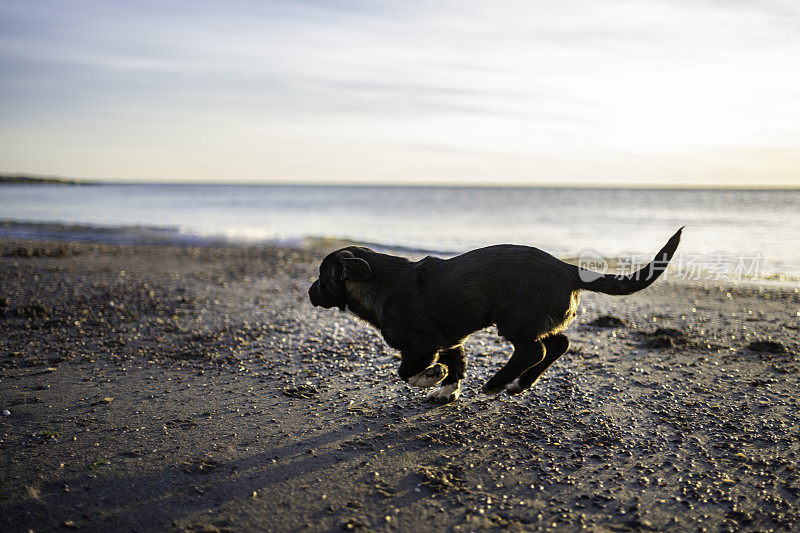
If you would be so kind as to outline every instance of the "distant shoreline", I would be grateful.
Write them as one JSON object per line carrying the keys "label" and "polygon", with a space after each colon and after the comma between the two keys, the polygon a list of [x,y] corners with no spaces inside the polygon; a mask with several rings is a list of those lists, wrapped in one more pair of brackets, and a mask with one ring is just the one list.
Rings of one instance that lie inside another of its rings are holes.
{"label": "distant shoreline", "polygon": [[266,181],[260,182],[213,180],[212,181],[150,180],[131,181],[125,180],[101,180],[95,179],[83,180],[53,176],[45,176],[25,174],[7,174],[0,174],[0,185],[36,185],[101,185],[124,186],[173,186],[206,187],[230,186],[237,187],[271,187],[381,189],[551,189],[602,190],[704,191],[800,191],[800,185],[779,184],[750,186],[714,184],[702,185],[682,184],[672,185],[660,183],[649,185],[643,185],[619,183],[608,183],[598,184],[574,182],[553,183],[549,182],[533,183],[492,182],[488,183],[455,182],[451,183],[419,182],[399,183],[395,182],[377,183],[350,181],[335,182],[315,181]]}
{"label": "distant shoreline", "polygon": [[36,176],[17,174],[19,175],[9,174],[0,175],[0,185],[67,185],[71,186],[78,185],[87,185],[92,184],[89,182],[67,178],[44,176]]}

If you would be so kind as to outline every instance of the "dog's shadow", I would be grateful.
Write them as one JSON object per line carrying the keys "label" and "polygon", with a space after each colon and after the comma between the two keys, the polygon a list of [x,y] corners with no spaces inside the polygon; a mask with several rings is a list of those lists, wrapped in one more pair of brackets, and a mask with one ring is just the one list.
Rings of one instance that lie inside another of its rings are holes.
{"label": "dog's shadow", "polygon": [[[392,507],[402,510],[431,495],[417,472],[437,461],[437,435],[443,426],[442,413],[449,413],[448,420],[465,419],[471,413],[456,404],[440,406],[419,400],[398,411],[347,409],[349,418],[338,426],[245,456],[220,461],[212,451],[201,461],[179,463],[160,468],[132,468],[127,475],[103,475],[101,469],[86,471],[41,487],[40,495],[14,506],[11,512],[25,518],[23,522],[34,528],[59,528],[66,519],[74,527],[104,528],[119,524],[145,524],[156,529],[191,528],[199,524],[222,527],[226,517],[242,514],[258,518],[258,523],[280,523],[286,506],[295,508],[290,515],[298,516],[297,506],[306,506],[299,512],[321,527],[334,529],[340,525],[340,515],[353,511],[343,508],[342,491],[346,491],[348,501],[364,502],[390,500]],[[374,524],[382,519],[380,504],[361,514],[377,513]],[[294,497],[299,491],[313,493],[315,497]],[[65,493],[64,486],[73,488]]]}

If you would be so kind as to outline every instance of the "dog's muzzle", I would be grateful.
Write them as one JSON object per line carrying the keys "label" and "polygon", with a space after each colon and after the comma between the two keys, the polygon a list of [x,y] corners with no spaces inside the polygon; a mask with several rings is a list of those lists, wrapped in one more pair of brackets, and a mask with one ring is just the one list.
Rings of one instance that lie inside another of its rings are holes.
{"label": "dog's muzzle", "polygon": [[346,300],[337,301],[338,299],[330,295],[328,291],[324,290],[319,280],[316,280],[310,287],[308,292],[310,300],[313,306],[328,309],[335,307],[338,307],[341,311],[346,309]]}
{"label": "dog's muzzle", "polygon": [[324,307],[321,302],[321,292],[319,286],[319,280],[313,282],[308,291],[309,299],[313,306],[318,307]]}

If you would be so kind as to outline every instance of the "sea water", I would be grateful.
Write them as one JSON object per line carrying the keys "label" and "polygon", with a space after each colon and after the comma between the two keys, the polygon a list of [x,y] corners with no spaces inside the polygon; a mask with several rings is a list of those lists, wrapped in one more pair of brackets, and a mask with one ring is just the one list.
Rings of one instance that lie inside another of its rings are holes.
{"label": "sea water", "polygon": [[746,267],[754,277],[800,277],[800,190],[717,190],[545,188],[335,186],[235,185],[99,184],[79,186],[21,185],[0,186],[0,237],[38,238],[126,243],[257,244],[301,245],[310,241],[357,242],[380,248],[447,255],[490,244],[513,243],[535,246],[560,257],[577,258],[587,251],[606,257],[649,259],[679,227],[686,226],[680,251],[682,263],[727,264],[731,272],[737,267]]}

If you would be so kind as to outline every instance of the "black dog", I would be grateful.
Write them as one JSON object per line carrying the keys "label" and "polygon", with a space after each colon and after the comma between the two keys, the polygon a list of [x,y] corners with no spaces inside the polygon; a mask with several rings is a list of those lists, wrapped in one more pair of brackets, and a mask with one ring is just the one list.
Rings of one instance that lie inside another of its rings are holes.
{"label": "black dog", "polygon": [[356,246],[346,247],[330,254],[321,262],[319,279],[309,288],[309,298],[315,307],[347,309],[378,328],[389,346],[401,351],[400,377],[412,386],[431,387],[441,382],[440,388],[427,396],[440,404],[453,401],[460,396],[460,383],[465,374],[465,361],[462,343],[469,334],[495,323],[499,333],[515,346],[510,360],[483,386],[483,393],[494,394],[505,390],[514,395],[528,389],[553,362],[567,351],[570,342],[562,332],[575,317],[581,289],[621,296],[642,290],[655,281],[666,268],[680,241],[682,228],[674,234],[649,265],[628,276],[603,275],[566,263],[539,249],[515,245],[497,245],[479,249],[448,259],[428,257],[416,262]]}

